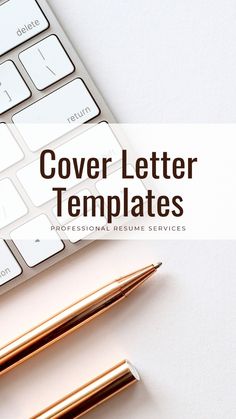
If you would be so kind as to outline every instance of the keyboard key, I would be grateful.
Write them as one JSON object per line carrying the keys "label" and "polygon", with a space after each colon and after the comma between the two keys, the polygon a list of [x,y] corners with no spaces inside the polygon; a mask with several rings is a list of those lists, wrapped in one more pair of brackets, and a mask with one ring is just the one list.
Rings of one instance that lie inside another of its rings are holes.
{"label": "keyboard key", "polygon": [[44,214],[37,217],[13,231],[10,236],[16,246],[29,267],[33,267],[44,261],[49,258],[58,253],[64,249],[64,244],[59,237],[56,232],[51,230],[51,224],[47,217]]}
{"label": "keyboard key", "polygon": [[[75,218],[70,216],[68,213],[68,202],[66,198],[62,203],[62,215],[63,216],[57,217],[57,207],[56,205],[53,209],[53,213],[56,218],[61,225],[64,225],[75,219]],[[74,193],[73,195],[78,196],[81,200],[83,197],[84,196],[89,196],[93,194],[87,189],[84,189],[78,193]]]}
{"label": "keyboard key", "polygon": [[35,151],[65,134],[84,123],[88,122],[99,115],[100,111],[98,107],[83,81],[78,78],[71,82],[21,111],[13,116],[13,120],[31,151]]}
{"label": "keyboard key", "polygon": [[0,159],[0,172],[8,168],[17,162],[21,160],[24,156],[23,152],[22,151],[5,123],[0,123],[0,144],[1,148]]}
{"label": "keyboard key", "polygon": [[1,239],[0,240],[0,286],[15,278],[21,274],[22,273],[22,269],[16,260],[6,243]]}
{"label": "keyboard key", "polygon": [[70,59],[56,35],[51,35],[19,54],[19,57],[21,61],[32,80],[38,90],[42,90],[53,84],[59,80],[74,72],[75,68]]}
{"label": "keyboard key", "polygon": [[0,56],[7,52],[43,31],[49,27],[49,24],[42,11],[35,0],[7,0],[0,7]]}
{"label": "keyboard key", "polygon": [[[57,218],[57,207],[53,207],[53,213],[58,221],[62,226],[66,226],[67,230],[64,231],[69,240],[73,243],[77,242],[92,234],[94,232],[88,229],[90,227],[102,227],[106,225],[107,221],[105,217],[92,217],[91,206],[90,202],[88,209],[89,209],[87,217],[81,216],[75,217],[71,217],[68,213],[68,201],[66,198],[62,203],[62,216]],[[72,195],[78,196],[82,201],[83,196],[88,196],[93,195],[88,189],[84,189],[79,192]],[[99,215],[99,207],[100,206],[96,205],[96,210]]]}
{"label": "keyboard key", "polygon": [[4,62],[5,63],[0,64],[0,114],[1,114],[12,108],[30,97],[31,93],[17,69],[13,62],[9,60]]}
{"label": "keyboard key", "polygon": [[[89,202],[88,210],[88,216],[86,217],[82,216],[74,217],[69,216],[68,211],[68,201],[66,198],[62,203],[62,216],[57,218],[57,207],[54,207],[53,210],[54,215],[62,226],[66,226],[67,230],[65,230],[65,234],[72,243],[75,243],[94,233],[90,228],[93,227],[102,227],[106,225],[107,221],[105,217],[92,217],[91,206],[92,208],[91,202]],[[88,196],[93,195],[88,189],[84,189],[78,193],[74,193],[73,195],[78,196],[82,200],[84,196]],[[100,212],[99,207],[100,206],[96,205],[96,210],[99,215]]]}
{"label": "keyboard key", "polygon": [[26,206],[15,187],[10,179],[6,178],[0,181],[0,229],[6,226],[25,215],[28,211]]}
{"label": "keyboard key", "polygon": [[[96,232],[96,230],[93,231],[93,228],[98,227],[100,228],[106,226],[107,222],[106,218],[101,216],[94,217],[92,216],[92,212],[90,210],[87,217],[81,216],[78,217],[66,225],[67,229],[65,233],[70,241],[70,242],[75,243],[83,239]],[[97,206],[97,211],[99,215],[99,209]]]}
{"label": "keyboard key", "polygon": [[[55,151],[57,163],[60,158],[79,158],[77,157],[91,158],[91,149],[96,158],[100,159],[103,157],[112,157],[112,163],[119,161],[121,157],[121,147],[112,131],[107,123],[103,122],[88,130],[59,147],[54,150]],[[43,179],[40,173],[40,163],[38,159],[32,163],[17,172],[17,176],[33,203],[37,207],[54,198],[57,195],[52,190],[53,187],[64,187],[69,189],[87,179],[87,172],[80,179],[77,179],[73,171],[68,179],[63,180],[56,176],[51,179]]]}

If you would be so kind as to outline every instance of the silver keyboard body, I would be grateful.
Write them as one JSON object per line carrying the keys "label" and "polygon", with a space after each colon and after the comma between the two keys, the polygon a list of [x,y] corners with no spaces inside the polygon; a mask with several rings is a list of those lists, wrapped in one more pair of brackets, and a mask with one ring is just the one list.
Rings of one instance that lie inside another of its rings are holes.
{"label": "silver keyboard body", "polygon": [[[49,22],[49,28],[11,50],[0,57],[0,64],[10,60],[15,64],[17,68],[31,92],[31,96],[26,100],[9,110],[0,115],[0,122],[8,124],[12,124],[12,117],[25,108],[77,78],[81,78],[88,88],[100,109],[100,114],[89,122],[96,124],[102,121],[106,121],[113,124],[115,120],[112,114],[88,73],[77,52],[66,35],[61,25],[46,1],[44,0],[38,0],[37,2]],[[19,54],[50,35],[56,35],[59,39],[69,57],[74,65],[74,72],[41,91],[36,88],[34,84],[19,58]],[[14,135],[24,154],[24,158],[16,164],[0,173],[0,180],[6,178],[10,178],[28,208],[28,214],[10,224],[3,232],[8,231],[14,231],[18,226],[28,222],[32,217],[32,210],[36,214],[46,214],[51,222],[55,222],[52,211],[53,204],[49,202],[35,209],[27,194],[16,175],[19,170],[38,158],[40,154],[41,150],[33,152],[29,149],[17,130],[15,130]],[[11,241],[7,242],[10,249],[22,269],[22,273],[15,278],[6,282],[0,286],[0,294],[1,294],[32,277],[87,245],[89,241],[80,241],[74,244],[62,237],[65,246],[63,250],[34,267],[29,267],[14,243]],[[54,148],[67,141],[75,136],[74,129],[63,137],[56,140],[51,144],[49,148]],[[86,131],[88,128],[85,123],[76,129],[76,133]],[[1,13],[1,8],[6,2],[0,2],[0,15]],[[0,264],[4,265],[0,254]],[[14,123],[11,128],[14,130]],[[81,186],[81,190],[86,186]],[[17,0],[21,4],[21,0]],[[9,2],[14,0],[8,0]]]}

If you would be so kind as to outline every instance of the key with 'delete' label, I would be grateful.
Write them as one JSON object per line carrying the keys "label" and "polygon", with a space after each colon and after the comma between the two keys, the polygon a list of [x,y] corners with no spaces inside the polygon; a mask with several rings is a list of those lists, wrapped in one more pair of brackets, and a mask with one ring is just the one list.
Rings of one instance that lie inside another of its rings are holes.
{"label": "key with 'delete' label", "polygon": [[0,56],[11,50],[17,46],[25,42],[48,28],[49,24],[46,18],[38,4],[35,0],[9,0],[0,5]]}

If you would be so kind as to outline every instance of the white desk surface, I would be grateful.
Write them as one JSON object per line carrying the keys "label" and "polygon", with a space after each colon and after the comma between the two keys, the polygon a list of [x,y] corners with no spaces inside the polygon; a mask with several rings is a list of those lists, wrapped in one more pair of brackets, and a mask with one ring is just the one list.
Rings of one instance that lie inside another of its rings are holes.
{"label": "white desk surface", "polygon": [[[25,419],[36,412],[122,359],[127,357],[138,369],[142,378],[142,382],[87,415],[91,419],[117,419],[122,417],[132,419],[236,419],[235,385],[236,353],[236,305],[235,242],[166,242],[104,242],[96,243],[43,274],[1,297],[0,314],[0,346],[100,285],[143,265],[162,260],[164,264],[158,275],[125,301],[79,331],[71,335],[1,378],[0,387],[0,419]],[[236,12],[234,0],[178,0],[161,1],[157,0],[120,0],[116,2],[107,0],[69,0],[65,1],[49,0],[117,118],[121,122],[234,122],[236,114],[236,51],[235,47],[236,29],[235,22]]]}

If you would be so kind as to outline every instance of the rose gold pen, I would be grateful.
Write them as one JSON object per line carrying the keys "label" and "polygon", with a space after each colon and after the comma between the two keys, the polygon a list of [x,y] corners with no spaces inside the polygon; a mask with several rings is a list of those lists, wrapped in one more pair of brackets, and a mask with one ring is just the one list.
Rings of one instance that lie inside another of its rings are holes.
{"label": "rose gold pen", "polygon": [[140,380],[138,372],[132,364],[126,360],[124,360],[107,371],[104,372],[97,377],[70,393],[35,415],[30,419],[73,419],[81,417],[96,407],[133,384],[134,384]]}
{"label": "rose gold pen", "polygon": [[78,328],[102,313],[126,297],[136,288],[140,285],[156,271],[161,266],[161,262],[155,265],[150,265],[126,276],[120,278],[108,284],[80,300],[29,331],[6,345],[0,349],[0,374],[5,373],[47,347]]}

